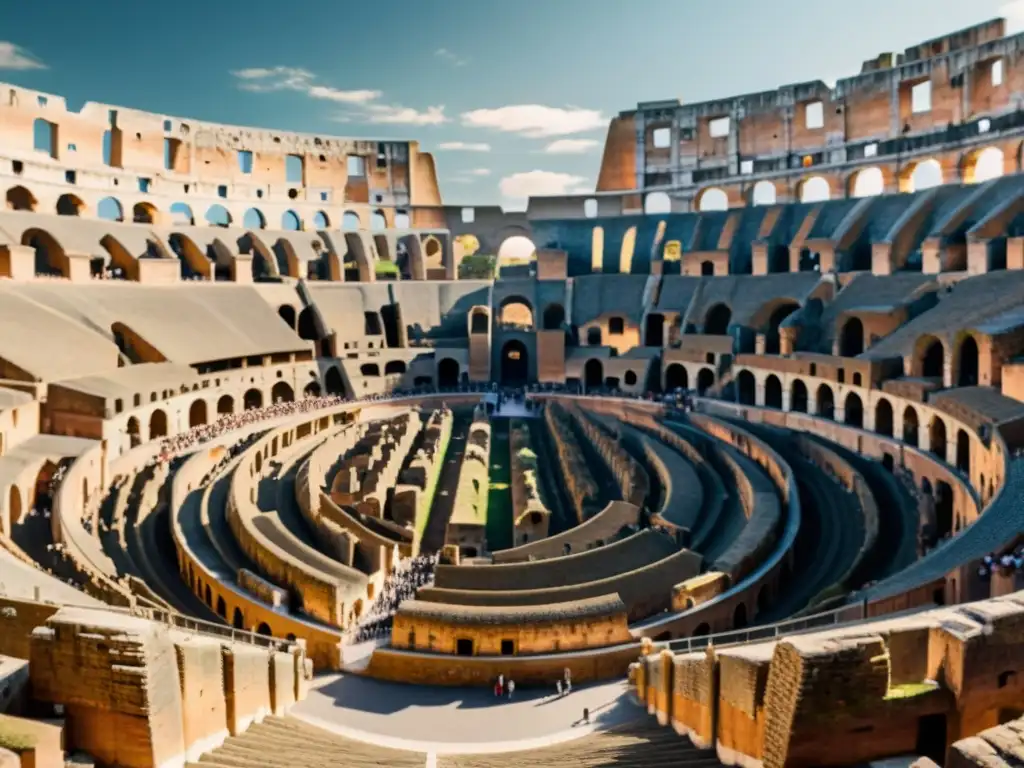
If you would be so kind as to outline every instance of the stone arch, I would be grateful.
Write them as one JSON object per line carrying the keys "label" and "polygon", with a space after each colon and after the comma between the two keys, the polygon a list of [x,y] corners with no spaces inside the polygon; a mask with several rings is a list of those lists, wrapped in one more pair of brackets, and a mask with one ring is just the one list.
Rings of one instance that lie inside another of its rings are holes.
{"label": "stone arch", "polygon": [[232,626],[236,629],[244,629],[244,617],[241,611],[238,607],[235,607],[233,611]]}
{"label": "stone arch", "polygon": [[63,216],[81,216],[86,210],[87,206],[80,198],[73,194],[67,193],[59,196],[56,207],[56,214]]}
{"label": "stone arch", "polygon": [[802,380],[796,379],[793,383],[791,391],[790,404],[790,410],[796,412],[807,413],[809,408],[809,402],[807,386]]}
{"label": "stone arch", "polygon": [[20,211],[35,211],[38,204],[38,202],[34,195],[24,186],[16,186],[7,190],[6,195],[6,207],[11,210]]}
{"label": "stone arch", "polygon": [[526,346],[521,340],[511,339],[504,344],[501,351],[501,364],[500,368],[501,382],[507,385],[523,385],[529,380],[529,358]]}
{"label": "stone arch", "polygon": [[727,193],[723,189],[716,187],[710,187],[701,190],[698,194],[695,200],[695,207],[700,212],[723,211],[729,209],[729,202]]}
{"label": "stone arch", "polygon": [[306,385],[303,392],[305,397],[317,397],[321,396],[321,388],[319,382],[313,381]]}
{"label": "stone arch", "polygon": [[313,226],[315,230],[326,230],[330,228],[330,219],[326,212],[322,211],[318,211],[314,213],[312,220]]}
{"label": "stone arch", "polygon": [[828,181],[824,177],[815,175],[803,179],[799,184],[797,189],[798,193],[797,196],[799,201],[803,203],[811,203],[827,201],[831,199],[831,189]]}
{"label": "stone arch", "polygon": [[272,631],[268,623],[264,622],[261,622],[256,629],[256,633],[262,636],[268,637],[272,636]]}
{"label": "stone arch", "polygon": [[777,190],[774,182],[763,180],[756,183],[752,189],[750,197],[750,204],[754,206],[765,205],[774,205],[777,201]]}
{"label": "stone arch", "polygon": [[158,215],[157,209],[153,204],[146,202],[140,202],[133,205],[132,219],[133,223],[146,223],[151,224],[156,223]]}
{"label": "stone arch", "polygon": [[266,220],[262,211],[257,208],[250,208],[244,213],[242,224],[243,228],[250,230],[261,230],[266,228]]}
{"label": "stone arch", "polygon": [[387,229],[387,222],[386,217],[383,211],[377,208],[371,215],[371,224],[370,229],[374,231],[381,231]]}
{"label": "stone arch", "polygon": [[229,211],[223,205],[217,204],[213,204],[206,211],[204,218],[208,226],[221,227],[229,227],[232,223],[232,217]]}
{"label": "stone arch", "polygon": [[854,392],[849,392],[845,400],[844,407],[844,423],[850,426],[859,428],[863,427],[863,403],[859,395]]}
{"label": "stone arch", "polygon": [[778,409],[783,409],[782,385],[780,379],[774,374],[770,374],[765,381],[765,394],[764,403],[766,407]]}
{"label": "stone arch", "polygon": [[298,214],[292,210],[287,210],[282,214],[281,223],[281,229],[285,231],[298,231],[302,229],[302,222]]}
{"label": "stone arch", "polygon": [[490,329],[489,311],[483,307],[477,307],[472,310],[470,314],[470,334],[486,334]]}
{"label": "stone arch", "polygon": [[957,387],[979,386],[979,351],[977,342],[973,335],[967,335],[961,342],[958,352],[957,369]]}
{"label": "stone arch", "polygon": [[189,411],[189,424],[190,428],[207,424],[207,404],[205,400],[201,399],[197,399],[191,405]]}
{"label": "stone arch", "polygon": [[715,379],[714,371],[710,368],[704,367],[698,372],[697,381],[697,388],[698,394],[702,395],[714,385]]}
{"label": "stone arch", "polygon": [[731,321],[731,309],[724,303],[717,303],[708,310],[704,316],[703,333],[713,335],[727,335],[729,332],[729,325]]}
{"label": "stone arch", "polygon": [[855,198],[871,197],[883,194],[885,190],[884,176],[881,169],[876,165],[858,170],[851,175],[849,182],[849,196]]}
{"label": "stone arch", "polygon": [[900,172],[900,191],[908,193],[925,190],[943,184],[943,174],[941,165],[936,158],[927,158],[909,164]]}
{"label": "stone arch", "polygon": [[830,386],[826,384],[822,384],[818,386],[816,398],[817,400],[817,415],[823,418],[830,419],[834,419],[835,411],[834,393]]}
{"label": "stone arch", "polygon": [[243,400],[243,407],[245,411],[261,408],[263,403],[263,396],[261,391],[256,388],[251,388],[244,393]]}
{"label": "stone arch", "polygon": [[700,267],[701,276],[714,276],[715,273],[714,264],[711,260],[705,260],[701,262]]}
{"label": "stone arch", "polygon": [[892,407],[889,401],[884,398],[880,398],[876,404],[874,421],[875,431],[878,434],[890,437],[894,436],[894,420]]}
{"label": "stone arch", "polygon": [[533,306],[526,298],[517,295],[506,297],[499,306],[499,322],[503,325],[532,328],[534,324]]}
{"label": "stone arch", "polygon": [[556,302],[552,302],[545,307],[543,313],[543,330],[558,330],[562,329],[565,319],[565,311],[562,305]]}
{"label": "stone arch", "polygon": [[945,462],[947,453],[947,435],[945,421],[939,416],[934,414],[929,425],[929,448],[930,452]]}
{"label": "stone arch", "polygon": [[149,421],[149,440],[153,440],[167,436],[168,432],[168,422],[166,413],[161,409],[156,409],[151,413]]}
{"label": "stone arch", "polygon": [[51,274],[56,275],[65,274],[64,259],[64,249],[60,244],[48,231],[39,229],[29,229],[22,233],[21,244],[30,247],[35,251],[35,273],[40,274]]}
{"label": "stone arch", "polygon": [[970,447],[970,440],[967,432],[962,427],[957,430],[956,453],[956,467],[969,476],[970,475],[971,463],[970,456],[971,452]]}
{"label": "stone arch", "polygon": [[278,307],[278,316],[293,330],[297,330],[297,317],[295,309],[292,305],[285,304]]}
{"label": "stone arch", "polygon": [[234,410],[234,401],[232,396],[225,394],[218,399],[217,406],[217,412],[219,416],[221,416],[233,414]]}
{"label": "stone arch", "polygon": [[347,211],[343,214],[342,225],[342,229],[346,231],[355,231],[361,229],[361,224],[359,216],[355,212]]}
{"label": "stone arch", "polygon": [[285,382],[279,381],[273,385],[271,392],[271,401],[274,403],[284,402],[289,403],[294,401],[294,392],[291,386]]}
{"label": "stone arch", "polygon": [[218,615],[222,618],[226,619],[227,615],[227,608],[226,603],[223,596],[218,596],[216,603],[216,611]]}
{"label": "stone arch", "polygon": [[133,416],[128,419],[126,429],[129,439],[130,447],[134,448],[141,444],[142,440],[140,432],[140,424],[138,418]]}
{"label": "stone arch", "polygon": [[778,298],[763,305],[752,317],[749,324],[755,327],[764,329],[765,343],[765,354],[779,354],[781,341],[780,330],[782,323],[800,307],[798,302],[789,298]]}
{"label": "stone arch", "polygon": [[954,496],[952,488],[945,480],[936,481],[934,494],[935,504],[936,532],[939,539],[943,539],[953,532],[954,508]]}
{"label": "stone arch", "polygon": [[748,370],[741,370],[737,377],[737,401],[742,404],[747,405],[754,405],[756,400],[756,381],[753,374]]}
{"label": "stone arch", "polygon": [[385,363],[384,375],[400,375],[406,373],[407,368],[405,361],[399,360],[392,360]]}
{"label": "stone arch", "polygon": [[325,375],[324,383],[327,394],[336,396],[345,394],[344,379],[338,366],[329,367]]}
{"label": "stone arch", "polygon": [[97,217],[104,220],[120,222],[124,222],[124,212],[122,204],[116,198],[108,196],[100,200],[97,206]]}
{"label": "stone arch", "polygon": [[363,363],[360,367],[360,374],[363,376],[375,377],[380,376],[380,370],[377,363]]}
{"label": "stone arch", "polygon": [[863,353],[864,349],[864,329],[862,321],[857,317],[853,316],[848,318],[843,325],[840,335],[840,356],[847,357],[855,357]]}
{"label": "stone arch", "polygon": [[667,368],[665,374],[665,390],[671,392],[680,389],[685,390],[689,388],[688,372],[685,366],[679,363],[672,363]]}
{"label": "stone arch", "polygon": [[515,232],[502,238],[496,254],[499,264],[520,264],[534,261],[536,257],[536,247],[533,241],[524,234]]}
{"label": "stone arch", "polygon": [[659,312],[649,312],[646,317],[644,325],[643,345],[646,346],[659,348],[664,347],[665,341],[665,316]]}
{"label": "stone arch", "polygon": [[941,340],[934,336],[924,336],[916,342],[912,375],[921,377],[942,379],[944,374],[945,349]]}
{"label": "stone arch", "polygon": [[455,387],[459,384],[460,368],[458,362],[451,358],[444,358],[438,363],[437,370],[437,385],[441,388],[450,388]]}
{"label": "stone arch", "polygon": [[915,447],[919,447],[919,421],[917,411],[912,406],[907,405],[903,413],[903,427],[902,431],[904,443],[905,442]]}
{"label": "stone arch", "polygon": [[672,208],[672,204],[671,199],[667,193],[658,191],[649,193],[644,197],[644,213],[647,215],[656,215],[670,213]]}
{"label": "stone arch", "polygon": [[584,365],[584,383],[587,388],[599,388],[603,383],[603,365],[600,359],[594,358],[589,358]]}
{"label": "stone arch", "polygon": [[966,184],[974,184],[986,182],[1004,176],[1005,158],[1003,151],[997,147],[989,146],[969,152],[965,156],[961,165],[962,178]]}
{"label": "stone arch", "polygon": [[733,613],[733,630],[745,629],[748,623],[746,605],[742,602],[738,602]]}

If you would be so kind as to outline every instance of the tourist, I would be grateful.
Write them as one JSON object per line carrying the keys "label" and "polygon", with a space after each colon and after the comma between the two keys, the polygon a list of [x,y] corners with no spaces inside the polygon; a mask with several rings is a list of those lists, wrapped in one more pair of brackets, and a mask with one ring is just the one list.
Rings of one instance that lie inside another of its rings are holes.
{"label": "tourist", "polygon": [[515,686],[514,680],[509,679],[507,687],[508,689],[508,697],[510,701],[513,697]]}
{"label": "tourist", "polygon": [[589,719],[589,708],[584,708],[583,711],[583,721],[585,724],[589,724],[590,720]]}
{"label": "tourist", "polygon": [[557,697],[561,698],[563,694],[562,682],[559,678],[556,682]]}

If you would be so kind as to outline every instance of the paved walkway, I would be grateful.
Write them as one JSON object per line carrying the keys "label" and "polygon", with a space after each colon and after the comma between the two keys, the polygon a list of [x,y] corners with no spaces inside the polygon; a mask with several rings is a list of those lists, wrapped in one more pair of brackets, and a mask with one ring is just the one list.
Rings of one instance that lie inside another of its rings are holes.
{"label": "paved walkway", "polygon": [[[492,691],[479,688],[432,688],[384,682],[352,675],[332,675],[317,679],[306,700],[296,705],[290,715],[346,737],[387,747],[437,754],[494,753],[537,748],[575,739],[646,714],[628,698],[624,681],[578,688],[569,695],[558,699],[553,692],[535,689],[517,690],[513,700],[495,698]],[[585,707],[590,709],[591,725],[580,722]]]}

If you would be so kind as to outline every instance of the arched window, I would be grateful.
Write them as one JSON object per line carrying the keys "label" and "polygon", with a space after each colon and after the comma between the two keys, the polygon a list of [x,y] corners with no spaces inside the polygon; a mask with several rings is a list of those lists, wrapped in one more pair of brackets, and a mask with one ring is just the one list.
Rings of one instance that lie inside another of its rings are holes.
{"label": "arched window", "polygon": [[807,387],[800,379],[794,381],[791,394],[790,410],[796,412],[807,413],[809,404]]}
{"label": "arched window", "polygon": [[855,392],[850,392],[847,396],[844,407],[844,420],[846,424],[858,428],[863,426],[863,406],[861,398]]}
{"label": "arched window", "polygon": [[265,229],[266,225],[265,217],[261,211],[255,208],[250,208],[245,213],[243,219],[243,227],[250,230],[257,229]]}
{"label": "arched window", "polygon": [[973,336],[968,336],[961,342],[959,357],[958,386],[965,387],[979,385],[979,352],[977,343]]}
{"label": "arched window", "polygon": [[854,357],[863,353],[864,349],[864,330],[862,322],[858,317],[849,317],[843,326],[840,342],[840,355],[846,357]]}
{"label": "arched window", "polygon": [[774,184],[769,181],[761,181],[754,185],[751,195],[751,202],[753,206],[766,205],[774,205],[777,200],[777,191]]}
{"label": "arched window", "polygon": [[833,419],[835,414],[834,397],[832,389],[827,385],[821,384],[817,391],[817,415],[827,419]]}
{"label": "arched window", "polygon": [[731,318],[731,310],[727,305],[720,303],[712,307],[705,316],[704,327],[704,333],[712,335],[727,335]]}
{"label": "arched window", "polygon": [[776,375],[772,374],[766,379],[765,386],[765,407],[780,409],[783,407],[782,396],[782,385],[780,380]]}
{"label": "arched window", "polygon": [[880,399],[876,405],[875,412],[875,430],[878,434],[890,437],[894,435],[893,428],[893,412],[892,407],[888,400],[884,399]]}
{"label": "arched window", "polygon": [[281,226],[284,231],[297,231],[301,229],[301,220],[296,212],[289,210],[282,214]]}
{"label": "arched window", "polygon": [[737,398],[739,403],[746,405],[754,405],[756,396],[756,382],[753,375],[750,371],[744,370],[739,373],[737,380]]}

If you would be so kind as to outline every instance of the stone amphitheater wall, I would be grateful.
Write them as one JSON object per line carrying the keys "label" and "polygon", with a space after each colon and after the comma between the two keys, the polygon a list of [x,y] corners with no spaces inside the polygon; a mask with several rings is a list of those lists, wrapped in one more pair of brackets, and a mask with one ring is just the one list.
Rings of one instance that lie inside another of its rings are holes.
{"label": "stone amphitheater wall", "polygon": [[558,403],[554,403],[545,408],[544,415],[545,424],[554,446],[561,473],[561,479],[566,485],[568,495],[575,507],[578,523],[584,523],[598,512],[594,505],[599,504],[600,496],[599,488],[593,477],[572,425],[573,420],[569,413]]}
{"label": "stone amphitheater wall", "polygon": [[57,605],[48,603],[17,599],[0,596],[0,647],[0,655],[26,660],[30,658],[30,643],[32,630],[43,624],[61,608]]}
{"label": "stone amphitheater wall", "polygon": [[603,545],[616,539],[624,528],[635,528],[640,522],[640,508],[627,502],[611,502],[605,508],[585,522],[571,528],[559,534],[494,553],[494,563],[516,563],[536,559],[556,558],[562,556],[566,545],[570,547],[570,554],[587,551]]}
{"label": "stone amphitheater wall", "polygon": [[536,455],[532,458],[525,458],[523,451],[532,451],[530,424],[522,420],[513,420],[510,429],[510,459],[513,513],[516,543],[525,544],[531,541],[544,538],[548,535],[551,513],[541,500]]}
{"label": "stone amphitheater wall", "polygon": [[581,409],[569,408],[568,411],[583,434],[603,460],[605,465],[611,472],[622,499],[641,508],[645,505],[650,486],[650,481],[646,471],[621,444],[621,436],[615,431],[598,422]]}

